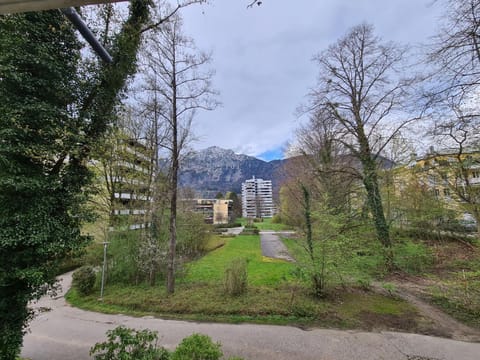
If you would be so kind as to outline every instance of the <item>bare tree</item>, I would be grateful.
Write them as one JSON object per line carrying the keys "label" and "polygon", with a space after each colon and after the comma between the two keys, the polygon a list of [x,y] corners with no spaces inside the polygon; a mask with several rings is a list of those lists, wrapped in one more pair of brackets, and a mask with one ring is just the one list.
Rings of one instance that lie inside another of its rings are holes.
{"label": "bare tree", "polygon": [[298,129],[296,136],[303,158],[306,167],[310,168],[310,176],[315,180],[317,189],[321,194],[328,194],[328,196],[322,195],[322,199],[329,199],[329,206],[337,213],[348,211],[350,196],[354,187],[354,183],[361,178],[358,167],[350,154],[343,144],[338,141],[339,135],[339,129],[335,120],[327,110],[320,108],[312,112],[308,123]]}
{"label": "bare tree", "polygon": [[163,25],[158,31],[154,31],[147,44],[145,54],[147,91],[155,93],[158,101],[162,104],[162,110],[157,113],[158,118],[164,125],[162,139],[160,146],[169,152],[168,182],[170,215],[169,220],[169,231],[170,235],[167,265],[167,291],[173,294],[175,286],[175,269],[177,234],[177,210],[178,174],[180,166],[181,155],[191,137],[191,126],[196,110],[213,110],[218,104],[215,99],[216,92],[212,90],[211,80],[213,75],[213,71],[204,69],[211,59],[210,54],[197,51],[193,41],[182,33],[182,19],[177,15],[171,17],[169,22]]}
{"label": "bare tree", "polygon": [[430,61],[434,66],[433,82],[427,94],[436,120],[432,133],[443,148],[440,153],[447,151],[451,157],[450,168],[443,166],[436,166],[437,171],[441,172],[449,188],[455,195],[461,206],[475,217],[480,232],[479,218],[480,214],[478,190],[476,184],[472,184],[471,177],[477,165],[469,153],[480,151],[480,142],[478,132],[480,124],[480,114],[477,102],[480,84],[480,0],[465,0],[461,1],[443,0],[442,2],[446,5],[445,14],[442,18],[441,28],[435,38],[428,55]]}
{"label": "bare tree", "polygon": [[442,17],[443,23],[428,54],[430,62],[436,67],[434,76],[435,82],[429,93],[431,100],[451,102],[454,98],[457,104],[462,103],[465,95],[471,94],[480,84],[480,0],[444,0],[446,7],[445,16]]}
{"label": "bare tree", "polygon": [[465,113],[457,107],[454,119],[439,121],[436,125],[434,131],[434,135],[437,141],[448,148],[440,150],[434,163],[433,168],[441,177],[445,185],[452,194],[452,198],[456,200],[462,209],[472,215],[477,224],[477,230],[480,235],[480,187],[478,183],[478,178],[480,178],[480,135],[478,131],[480,127],[480,115]]}
{"label": "bare tree", "polygon": [[[362,24],[351,29],[344,37],[314,58],[319,67],[319,77],[317,87],[310,93],[311,103],[310,111],[320,111],[328,113],[335,121],[337,140],[362,164],[361,176],[367,195],[368,206],[372,215],[378,239],[383,245],[387,267],[393,267],[393,257],[389,228],[385,216],[379,186],[377,158],[392,138],[405,126],[416,118],[406,118],[405,110],[407,102],[408,91],[415,80],[402,78],[402,67],[407,50],[392,43],[384,43],[374,35],[373,26]],[[379,131],[383,133],[388,129],[388,134],[382,137],[378,136]]]}

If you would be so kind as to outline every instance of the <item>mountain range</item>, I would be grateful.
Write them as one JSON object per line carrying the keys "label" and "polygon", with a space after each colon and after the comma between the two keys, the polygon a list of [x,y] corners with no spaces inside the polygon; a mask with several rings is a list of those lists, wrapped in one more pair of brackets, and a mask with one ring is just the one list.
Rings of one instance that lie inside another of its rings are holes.
{"label": "mountain range", "polygon": [[267,180],[272,180],[272,184],[275,194],[278,190],[281,182],[283,178],[282,173],[282,169],[286,160],[275,160],[267,162],[254,157],[241,154],[236,154],[233,150],[225,149],[214,146],[188,154],[181,163],[180,182],[180,187],[188,187],[196,191],[197,195],[204,197],[213,197],[219,192],[225,193],[231,191],[241,194],[241,183],[253,177],[260,178]]}

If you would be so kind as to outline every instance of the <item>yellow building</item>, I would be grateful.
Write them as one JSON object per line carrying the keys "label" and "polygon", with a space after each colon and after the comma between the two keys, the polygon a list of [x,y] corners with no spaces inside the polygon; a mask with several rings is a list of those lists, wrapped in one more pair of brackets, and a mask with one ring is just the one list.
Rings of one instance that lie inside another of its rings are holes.
{"label": "yellow building", "polygon": [[413,156],[408,164],[395,168],[393,172],[393,184],[394,192],[398,195],[408,191],[407,187],[416,184],[419,190],[424,189],[430,191],[434,198],[443,203],[446,208],[455,212],[457,219],[470,226],[479,222],[480,214],[480,151],[464,151],[463,153],[453,150],[432,151],[421,157]]}
{"label": "yellow building", "polygon": [[213,224],[227,224],[233,220],[233,201],[225,199],[186,199],[182,201],[189,204],[188,208],[192,211],[202,214],[206,223]]}

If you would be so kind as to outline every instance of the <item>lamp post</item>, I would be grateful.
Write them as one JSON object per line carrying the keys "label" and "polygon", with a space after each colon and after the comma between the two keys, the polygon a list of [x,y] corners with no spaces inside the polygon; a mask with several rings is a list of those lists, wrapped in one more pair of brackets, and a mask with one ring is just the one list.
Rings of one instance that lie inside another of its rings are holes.
{"label": "lamp post", "polygon": [[108,242],[103,242],[104,247],[103,260],[102,272],[101,285],[101,289],[100,300],[103,300],[104,286],[105,276],[106,264],[107,246],[110,243]]}

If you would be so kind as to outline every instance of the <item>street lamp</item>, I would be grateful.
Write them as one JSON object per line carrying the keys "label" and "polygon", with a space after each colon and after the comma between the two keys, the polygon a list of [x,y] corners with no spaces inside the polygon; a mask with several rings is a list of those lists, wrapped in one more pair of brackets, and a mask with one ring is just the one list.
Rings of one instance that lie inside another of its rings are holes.
{"label": "street lamp", "polygon": [[104,247],[103,260],[102,272],[101,285],[101,289],[100,300],[103,300],[104,287],[105,277],[106,266],[107,244],[108,246],[109,242],[103,242]]}

